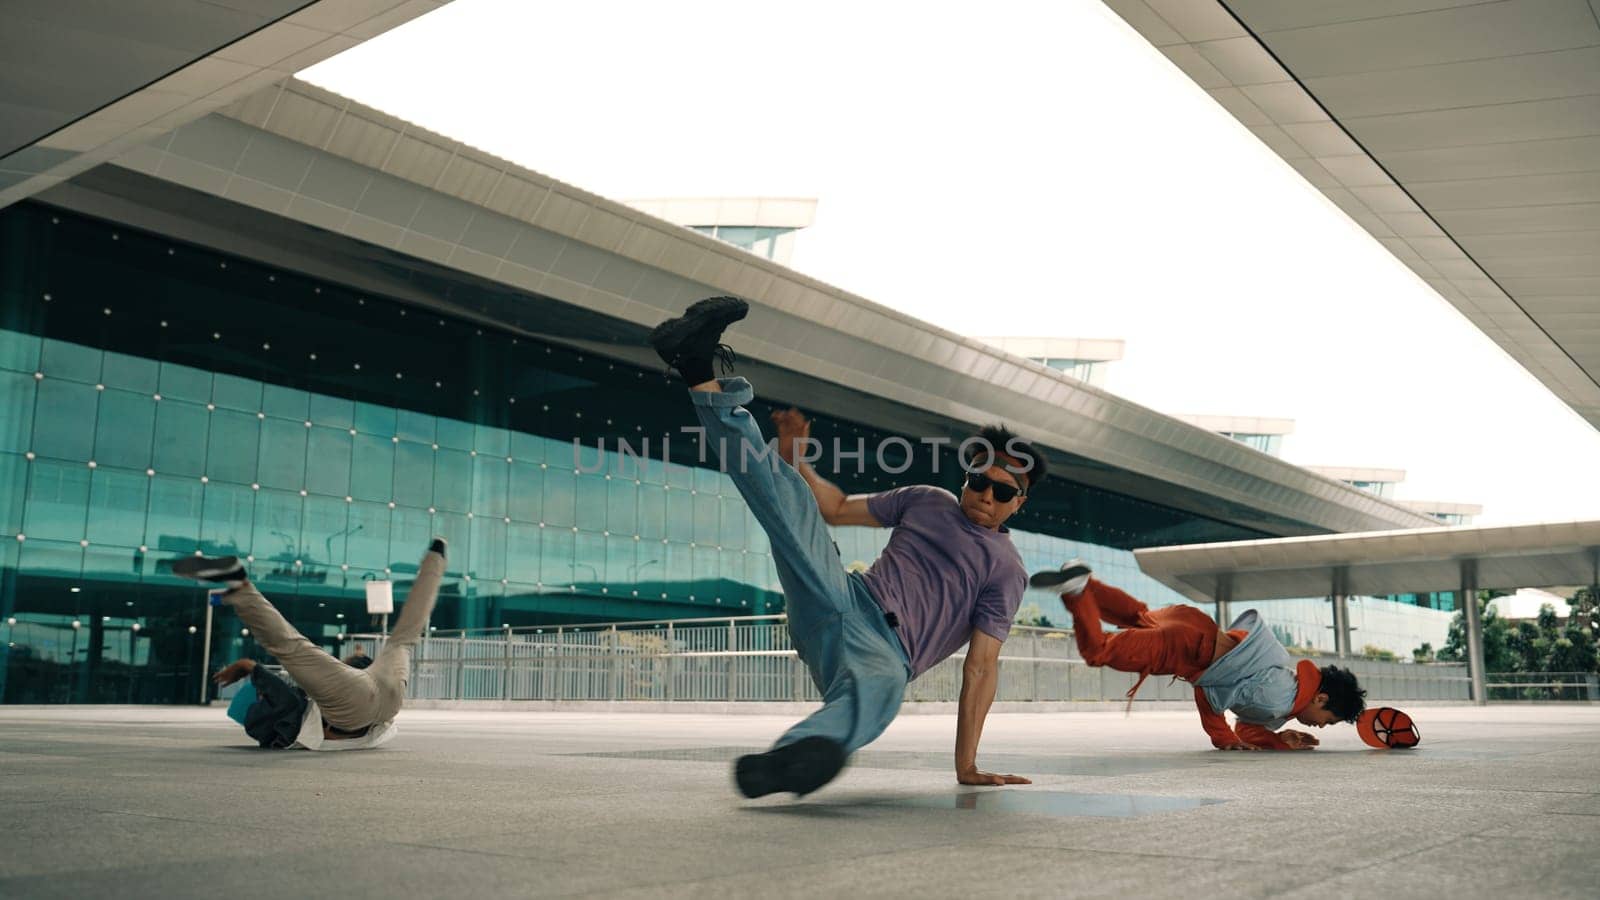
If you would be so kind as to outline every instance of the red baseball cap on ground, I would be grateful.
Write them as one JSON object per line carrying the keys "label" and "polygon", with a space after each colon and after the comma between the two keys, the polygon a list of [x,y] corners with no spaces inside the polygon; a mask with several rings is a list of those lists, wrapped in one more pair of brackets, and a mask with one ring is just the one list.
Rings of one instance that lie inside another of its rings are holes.
{"label": "red baseball cap on ground", "polygon": [[1393,707],[1380,707],[1365,710],[1358,718],[1356,724],[1361,739],[1370,746],[1379,749],[1404,749],[1414,747],[1420,742],[1420,732],[1409,715]]}

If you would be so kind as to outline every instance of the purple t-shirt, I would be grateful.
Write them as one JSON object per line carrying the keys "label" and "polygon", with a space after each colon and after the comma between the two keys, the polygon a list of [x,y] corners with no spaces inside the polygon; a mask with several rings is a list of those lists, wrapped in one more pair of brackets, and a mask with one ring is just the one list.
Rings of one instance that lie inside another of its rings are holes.
{"label": "purple t-shirt", "polygon": [[1002,642],[1006,639],[1028,581],[1024,565],[1004,526],[995,532],[973,524],[962,511],[954,494],[937,487],[917,484],[871,495],[867,501],[869,513],[882,524],[894,528],[887,545],[864,577],[871,594],[885,611],[894,613],[899,622],[898,633],[911,663],[914,678],[949,656],[969,640],[974,627]]}

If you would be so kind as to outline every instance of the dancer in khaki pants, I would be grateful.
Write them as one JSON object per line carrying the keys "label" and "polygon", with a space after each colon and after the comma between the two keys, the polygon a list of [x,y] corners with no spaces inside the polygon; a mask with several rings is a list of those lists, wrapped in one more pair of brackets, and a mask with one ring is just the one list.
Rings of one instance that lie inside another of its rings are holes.
{"label": "dancer in khaki pants", "polygon": [[264,746],[327,750],[372,748],[394,737],[393,719],[403,704],[410,673],[411,655],[425,629],[434,606],[445,566],[446,541],[436,537],[424,557],[388,641],[365,668],[334,658],[300,634],[254,586],[237,556],[185,558],[173,564],[173,574],[228,587],[220,600],[233,608],[255,638],[282,666],[300,687],[298,692],[249,660],[240,660],[218,672],[214,680],[222,686],[249,676],[259,698],[245,721],[247,732]]}

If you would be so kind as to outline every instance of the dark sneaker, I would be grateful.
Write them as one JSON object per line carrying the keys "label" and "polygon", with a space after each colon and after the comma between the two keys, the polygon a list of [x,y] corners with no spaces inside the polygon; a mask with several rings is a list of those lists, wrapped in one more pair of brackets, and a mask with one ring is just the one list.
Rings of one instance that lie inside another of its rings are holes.
{"label": "dark sneaker", "polygon": [[703,299],[690,306],[682,316],[664,321],[654,328],[649,337],[649,343],[665,363],[692,385],[712,380],[714,376],[713,361],[721,361],[725,373],[734,361],[731,350],[720,343],[722,332],[730,325],[744,318],[748,312],[748,302],[734,297],[721,296]]}
{"label": "dark sneaker", "polygon": [[1089,566],[1080,560],[1071,560],[1057,569],[1044,570],[1034,573],[1029,580],[1030,586],[1036,588],[1059,588],[1065,593],[1076,593],[1082,590],[1092,572]]}
{"label": "dark sneaker", "polygon": [[791,792],[799,796],[809,794],[832,780],[843,768],[847,757],[842,745],[828,738],[809,737],[761,754],[746,755],[737,760],[734,773],[738,789],[746,798],[755,798],[778,792]]}
{"label": "dark sneaker", "polygon": [[181,558],[173,563],[171,569],[174,575],[199,581],[222,584],[230,588],[238,587],[249,579],[246,570],[237,556],[208,557],[200,556]]}
{"label": "dark sneaker", "polygon": [[436,536],[432,540],[429,548],[430,552],[436,553],[442,557],[446,557],[447,542],[441,537]]}

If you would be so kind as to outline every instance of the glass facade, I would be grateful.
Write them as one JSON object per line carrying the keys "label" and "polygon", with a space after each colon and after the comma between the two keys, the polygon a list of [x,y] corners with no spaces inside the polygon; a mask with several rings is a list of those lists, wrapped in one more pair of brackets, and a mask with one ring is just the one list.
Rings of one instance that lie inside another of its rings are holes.
{"label": "glass facade", "polygon": [[[135,231],[25,203],[0,212],[0,646],[2,702],[172,702],[197,700],[206,635],[204,594],[169,572],[172,560],[196,553],[247,556],[255,581],[312,640],[337,651],[346,632],[375,629],[363,606],[366,580],[393,579],[399,599],[432,533],[451,540],[450,571],[432,622],[441,629],[777,613],[784,608],[765,536],[726,476],[702,462],[682,389],[653,371]],[[1255,537],[1255,533],[1058,478],[1043,485],[1014,523],[1016,543],[1031,568],[1082,556],[1107,578],[1160,605],[1180,598],[1138,571],[1128,547]],[[847,492],[873,491],[907,483],[960,484],[953,449],[937,474],[923,461],[896,475],[867,464],[834,476]],[[261,654],[223,607],[212,630],[211,660]],[[843,563],[869,565],[888,536],[884,529],[837,529]],[[872,442],[890,436],[858,422],[817,416],[814,435]],[[1054,623],[1066,621],[1058,600],[1047,593],[1024,601]],[[763,420],[774,407],[758,400],[751,412]]]}
{"label": "glass facade", "polygon": [[691,226],[694,230],[715,238],[770,260],[777,259],[778,247],[778,239],[797,230],[793,228],[748,226],[718,225],[716,226]]}
{"label": "glass facade", "polygon": [[1224,436],[1264,453],[1275,456],[1280,454],[1283,435],[1225,432],[1218,432]]}

